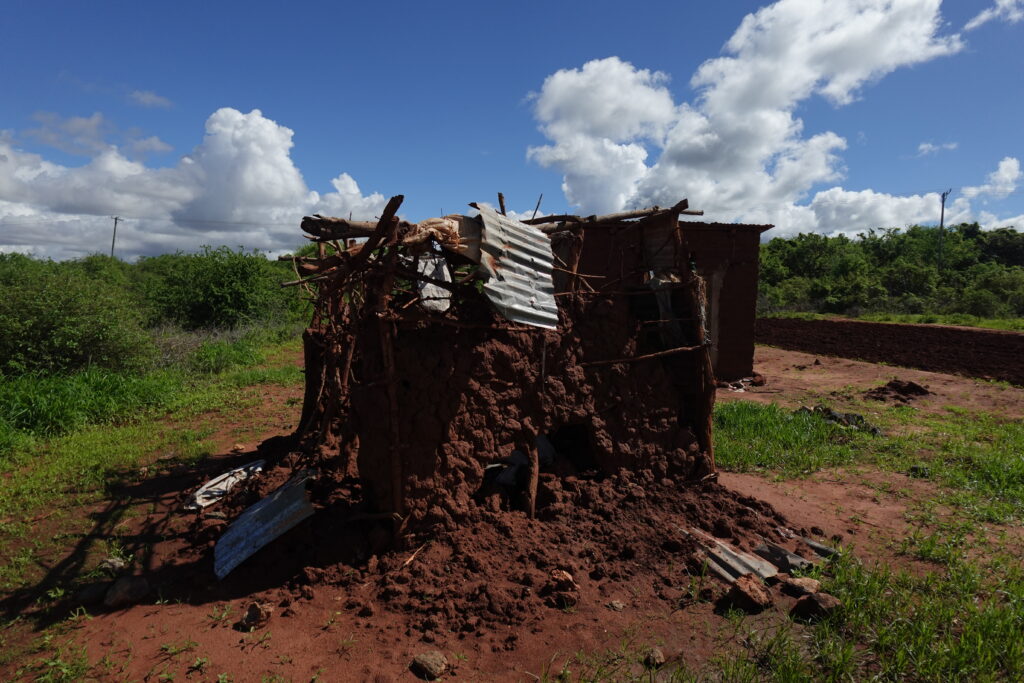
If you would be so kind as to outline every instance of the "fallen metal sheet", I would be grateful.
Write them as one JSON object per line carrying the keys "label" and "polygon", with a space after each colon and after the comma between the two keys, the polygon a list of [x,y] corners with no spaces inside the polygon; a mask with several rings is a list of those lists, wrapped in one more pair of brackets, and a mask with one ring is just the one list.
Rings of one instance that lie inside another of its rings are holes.
{"label": "fallen metal sheet", "polygon": [[693,535],[704,542],[709,557],[715,561],[734,578],[744,574],[753,573],[763,580],[776,576],[779,572],[774,565],[754,555],[747,553],[708,535],[698,529],[692,529]]}
{"label": "fallen metal sheet", "polygon": [[[419,305],[425,309],[434,312],[442,313],[448,310],[451,304],[451,292],[441,286],[428,282],[417,280],[417,287],[420,299]],[[452,278],[445,259],[437,254],[425,254],[418,258],[416,264],[416,271],[420,274],[435,280],[451,283]]]}
{"label": "fallen metal sheet", "polygon": [[306,482],[315,476],[315,471],[304,471],[296,475],[272,493],[247,509],[233,522],[217,542],[214,551],[214,570],[218,579],[222,579],[235,568],[254,553],[314,513],[306,491]]}
{"label": "fallen metal sheet", "polygon": [[558,313],[552,278],[553,259],[549,237],[537,228],[501,215],[481,204],[479,208],[483,225],[481,263],[488,277],[484,285],[484,292],[499,314],[512,321],[548,329],[557,329]]}
{"label": "fallen metal sheet", "polygon": [[807,570],[813,566],[813,562],[793,553],[782,547],[773,543],[768,542],[759,546],[754,549],[754,553],[770,562],[782,572],[791,572],[794,570]]}
{"label": "fallen metal sheet", "polygon": [[809,538],[804,537],[803,540],[808,546],[820,556],[824,558],[832,558],[841,555],[840,551],[836,549],[813,540]]}
{"label": "fallen metal sheet", "polygon": [[231,489],[238,483],[261,471],[265,463],[262,459],[231,470],[209,481],[197,490],[183,508],[187,510],[199,510],[220,501],[227,493]]}

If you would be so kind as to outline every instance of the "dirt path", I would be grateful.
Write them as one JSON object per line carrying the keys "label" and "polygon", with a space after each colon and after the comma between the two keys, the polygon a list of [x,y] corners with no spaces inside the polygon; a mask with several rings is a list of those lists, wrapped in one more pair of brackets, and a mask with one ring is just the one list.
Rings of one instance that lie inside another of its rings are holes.
{"label": "dirt path", "polygon": [[766,403],[776,402],[788,406],[816,403],[824,398],[839,402],[864,399],[864,393],[893,379],[909,380],[925,386],[933,393],[915,400],[913,406],[924,413],[942,413],[951,408],[994,413],[1010,418],[1024,418],[1024,388],[1004,385],[957,375],[898,367],[823,355],[818,355],[766,346],[757,346],[755,350],[754,370],[766,377],[767,383],[760,387],[747,386],[741,393],[720,388],[717,397],[718,401],[749,400]]}

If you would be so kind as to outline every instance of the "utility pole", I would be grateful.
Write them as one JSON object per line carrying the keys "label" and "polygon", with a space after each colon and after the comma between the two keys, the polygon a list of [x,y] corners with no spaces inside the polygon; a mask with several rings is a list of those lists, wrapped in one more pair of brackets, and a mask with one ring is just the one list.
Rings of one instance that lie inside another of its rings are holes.
{"label": "utility pole", "polygon": [[947,197],[951,194],[952,190],[949,189],[941,194],[941,202],[939,234],[939,243],[937,265],[939,270],[941,271],[942,265],[942,255],[944,239],[944,210]]}
{"label": "utility pole", "polygon": [[116,239],[116,234],[118,222],[121,220],[119,216],[112,216],[114,222],[113,227],[113,233],[111,247],[110,256],[113,260],[114,256],[114,251]]}

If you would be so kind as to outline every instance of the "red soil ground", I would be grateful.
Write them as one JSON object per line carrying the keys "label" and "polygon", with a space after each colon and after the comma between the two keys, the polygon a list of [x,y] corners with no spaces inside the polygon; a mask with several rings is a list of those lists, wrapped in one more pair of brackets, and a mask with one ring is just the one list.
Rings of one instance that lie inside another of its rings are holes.
{"label": "red soil ground", "polygon": [[[720,582],[691,580],[693,543],[681,529],[699,527],[747,548],[761,535],[778,540],[779,525],[808,533],[817,527],[864,557],[899,563],[892,544],[908,534],[907,507],[915,498],[929,496],[928,483],[888,473],[828,471],[800,481],[774,482],[758,476],[723,473],[719,483],[684,491],[645,472],[597,481],[547,478],[542,519],[532,521],[499,505],[482,505],[462,523],[416,539],[409,547],[388,551],[369,521],[341,524],[347,510],[358,503],[358,485],[326,470],[311,489],[320,511],[221,581],[214,579],[208,552],[224,521],[180,511],[186,493],[214,473],[257,457],[257,450],[230,454],[236,429],[249,424],[263,424],[261,438],[277,437],[296,418],[301,387],[276,391],[272,399],[225,424],[217,436],[222,451],[197,472],[152,472],[113,494],[109,505],[123,508],[122,535],[155,589],[142,603],[118,610],[89,609],[95,615],[67,634],[75,646],[85,646],[97,680],[158,680],[162,674],[181,680],[214,680],[223,672],[236,681],[283,680],[360,681],[415,680],[407,667],[415,654],[439,648],[455,668],[453,679],[533,681],[546,673],[553,677],[575,653],[605,654],[657,645],[672,660],[699,669],[714,656],[743,648],[713,601],[725,590]],[[718,399],[774,401],[793,406],[825,395],[858,397],[895,376],[928,386],[933,394],[915,400],[919,409],[940,411],[950,404],[1013,415],[1024,414],[1024,390],[979,383],[965,378],[759,347],[754,367],[768,378],[768,385],[738,393],[722,388]],[[232,628],[252,600],[266,601],[275,607],[268,624],[248,634]],[[777,624],[793,601],[775,591],[776,606],[753,619],[749,626]],[[273,487],[284,474],[272,471],[246,496],[257,496]],[[579,589],[566,591],[551,576],[554,569],[570,572]],[[246,503],[241,492],[221,506],[228,519]],[[268,441],[259,455],[287,453],[286,442]],[[26,623],[44,623],[36,608],[25,606]],[[899,493],[881,490],[882,480]],[[92,555],[87,570],[101,558]]]}

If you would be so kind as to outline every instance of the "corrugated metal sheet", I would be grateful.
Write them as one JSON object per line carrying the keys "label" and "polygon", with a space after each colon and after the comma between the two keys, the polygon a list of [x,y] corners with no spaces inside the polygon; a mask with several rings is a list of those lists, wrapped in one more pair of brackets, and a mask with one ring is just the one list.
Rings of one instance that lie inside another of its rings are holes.
{"label": "corrugated metal sheet", "polygon": [[558,313],[552,278],[553,259],[549,237],[538,229],[501,215],[483,205],[479,205],[483,226],[481,263],[489,278],[483,285],[485,293],[497,311],[508,320],[548,329],[557,329]]}
{"label": "corrugated metal sheet", "polygon": [[233,522],[217,542],[214,551],[214,570],[218,579],[222,579],[251,555],[314,513],[306,491],[306,482],[315,476],[315,472],[305,471],[296,475],[272,493],[247,509]]}

